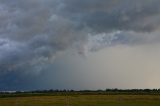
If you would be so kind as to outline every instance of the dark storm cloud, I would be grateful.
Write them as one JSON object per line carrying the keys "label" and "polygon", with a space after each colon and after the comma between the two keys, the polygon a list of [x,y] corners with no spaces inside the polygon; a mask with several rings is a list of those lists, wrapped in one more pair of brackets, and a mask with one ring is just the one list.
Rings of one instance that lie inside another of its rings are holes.
{"label": "dark storm cloud", "polygon": [[[46,64],[52,63],[56,57],[60,53],[70,49],[74,49],[80,54],[85,54],[86,50],[91,51],[96,51],[107,46],[107,45],[123,43],[124,44],[140,43],[149,40],[144,36],[150,36],[150,34],[144,35],[144,33],[152,33],[159,28],[160,8],[159,6],[160,2],[159,0],[113,0],[71,0],[16,0],[12,1],[8,0],[0,0],[0,69],[1,75],[6,75],[10,76],[14,71],[17,77],[19,72],[32,74],[36,74],[44,70],[45,70]],[[153,41],[158,38],[158,34],[155,34]],[[1,81],[2,83],[7,81]]]}
{"label": "dark storm cloud", "polygon": [[[80,31],[76,32],[73,23],[68,19],[64,19],[64,18],[57,15],[55,10],[56,6],[52,7],[56,2],[51,2],[53,5],[49,6],[51,1],[26,1],[22,2],[17,0],[16,2],[12,2],[2,1],[0,12],[1,10],[2,14],[0,15],[1,21],[0,20],[1,25],[0,30],[1,36],[1,48],[4,50],[1,53],[5,59],[5,61],[1,61],[1,67],[4,67],[3,70],[7,71],[9,69],[5,69],[5,67],[11,69],[12,70],[17,70],[21,67],[25,69],[29,67],[33,68],[35,65],[40,63],[44,61],[49,61],[56,53],[56,52],[64,50],[71,46],[73,42],[77,41],[81,39],[83,35],[78,37],[78,34],[81,33]],[[7,44],[3,44],[5,40]],[[6,55],[8,54],[9,56]]]}
{"label": "dark storm cloud", "polygon": [[[128,0],[120,0],[122,1],[116,0],[103,0],[99,1],[95,0],[83,0],[79,1],[69,0],[64,2],[66,3],[65,9],[67,13],[68,12],[76,21],[77,17],[76,16],[78,15],[80,19],[79,19],[81,23],[86,25],[99,31],[125,30],[142,31],[148,31],[155,30],[159,24],[158,20],[159,14],[160,11],[159,2],[158,0],[136,0],[132,1]],[[152,19],[155,18],[154,20]]]}

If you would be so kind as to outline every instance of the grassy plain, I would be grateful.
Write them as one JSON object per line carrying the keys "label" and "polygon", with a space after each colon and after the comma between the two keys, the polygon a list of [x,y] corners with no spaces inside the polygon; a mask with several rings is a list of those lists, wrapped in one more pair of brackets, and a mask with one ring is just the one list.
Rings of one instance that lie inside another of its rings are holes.
{"label": "grassy plain", "polygon": [[45,95],[25,96],[6,97],[1,97],[0,100],[0,106],[160,106],[160,96],[158,95],[124,95],[120,94],[116,95],[112,95],[94,94],[90,95],[86,94],[84,95],[78,94],[74,94],[76,95],[48,95],[50,96]]}

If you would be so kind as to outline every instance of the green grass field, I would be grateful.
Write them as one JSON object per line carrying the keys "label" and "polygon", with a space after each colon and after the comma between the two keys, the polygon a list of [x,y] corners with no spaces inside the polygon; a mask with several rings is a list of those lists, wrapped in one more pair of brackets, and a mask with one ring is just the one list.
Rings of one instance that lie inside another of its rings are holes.
{"label": "green grass field", "polygon": [[160,96],[156,95],[72,95],[68,96],[62,95],[64,96],[37,96],[19,97],[10,97],[0,98],[0,106],[160,106]]}

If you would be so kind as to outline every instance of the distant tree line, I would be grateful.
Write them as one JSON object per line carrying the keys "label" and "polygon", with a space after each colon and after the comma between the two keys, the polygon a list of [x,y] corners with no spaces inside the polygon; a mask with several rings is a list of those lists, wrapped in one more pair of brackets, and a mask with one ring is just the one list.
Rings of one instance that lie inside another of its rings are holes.
{"label": "distant tree line", "polygon": [[0,94],[13,94],[28,93],[63,93],[67,92],[70,93],[68,92],[75,93],[73,92],[78,93],[84,93],[82,92],[87,93],[93,93],[91,92],[96,93],[107,93],[105,94],[110,93],[160,93],[160,89],[117,89],[119,88],[109,89],[108,88],[104,90],[71,90],[73,89],[69,90],[65,89],[61,90],[57,89],[53,90],[55,89],[44,90],[40,90],[28,91],[0,91]]}

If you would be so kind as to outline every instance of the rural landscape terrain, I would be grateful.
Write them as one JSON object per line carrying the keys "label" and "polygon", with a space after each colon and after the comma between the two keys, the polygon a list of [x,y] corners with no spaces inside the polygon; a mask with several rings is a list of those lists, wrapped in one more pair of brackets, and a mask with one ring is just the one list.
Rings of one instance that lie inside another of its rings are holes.
{"label": "rural landscape terrain", "polygon": [[160,106],[160,0],[0,0],[0,106]]}
{"label": "rural landscape terrain", "polygon": [[160,104],[160,90],[155,89],[153,90],[146,89],[144,90],[136,90],[138,89],[132,90],[124,90],[112,89],[108,89],[104,91],[103,90],[91,91],[88,90],[84,91],[63,90],[61,91],[55,90],[51,90],[23,92],[11,92],[13,93],[5,92],[1,92],[0,97],[0,106],[159,106]]}

